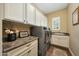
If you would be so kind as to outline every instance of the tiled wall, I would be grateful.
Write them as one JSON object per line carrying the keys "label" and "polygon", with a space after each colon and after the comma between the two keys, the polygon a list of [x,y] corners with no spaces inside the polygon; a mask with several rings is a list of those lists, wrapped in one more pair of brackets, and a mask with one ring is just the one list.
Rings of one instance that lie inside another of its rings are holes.
{"label": "tiled wall", "polygon": [[4,29],[8,29],[6,28],[11,29],[17,32],[20,31],[28,31],[29,35],[30,33],[30,28],[31,26],[20,23],[8,21],[6,21],[4,19],[3,24],[3,35],[7,35],[6,34]]}

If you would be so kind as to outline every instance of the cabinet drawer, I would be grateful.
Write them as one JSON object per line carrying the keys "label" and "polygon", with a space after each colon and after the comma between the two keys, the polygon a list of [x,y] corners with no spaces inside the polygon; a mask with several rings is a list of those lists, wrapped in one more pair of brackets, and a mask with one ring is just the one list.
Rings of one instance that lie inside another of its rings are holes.
{"label": "cabinet drawer", "polygon": [[30,48],[29,49],[24,51],[17,56],[37,56],[37,46],[34,46]]}
{"label": "cabinet drawer", "polygon": [[29,53],[29,49],[27,50],[26,50],[16,56],[28,56],[29,55],[28,51]]}
{"label": "cabinet drawer", "polygon": [[67,36],[63,36],[53,35],[51,40],[51,44],[55,44],[60,46],[69,47],[69,37]]}
{"label": "cabinet drawer", "polygon": [[7,55],[11,56],[15,56],[19,54],[25,50],[27,50],[31,44],[33,42],[29,43],[20,47],[17,48],[8,52],[7,51]]}
{"label": "cabinet drawer", "polygon": [[38,49],[37,46],[33,46],[29,53],[29,56],[37,56],[37,52],[38,54],[37,49]]}
{"label": "cabinet drawer", "polygon": [[30,48],[26,50],[19,54],[18,56],[37,56],[37,54],[38,48],[36,47],[38,47],[37,42],[37,41],[36,39],[33,43],[32,41],[32,45],[29,47]]}
{"label": "cabinet drawer", "polygon": [[36,47],[37,43],[37,40],[35,40],[27,44],[17,48],[8,52],[7,53],[8,56],[18,56],[18,55],[22,54],[22,55],[27,53],[28,49],[29,49],[35,45]]}

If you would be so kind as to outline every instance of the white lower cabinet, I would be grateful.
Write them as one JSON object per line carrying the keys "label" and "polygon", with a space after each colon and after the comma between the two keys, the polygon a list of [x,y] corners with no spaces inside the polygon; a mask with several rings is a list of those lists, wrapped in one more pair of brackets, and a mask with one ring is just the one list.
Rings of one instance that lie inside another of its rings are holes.
{"label": "white lower cabinet", "polygon": [[33,41],[27,44],[17,48],[11,51],[7,52],[7,55],[10,56],[37,56],[38,54],[38,41],[36,40]]}
{"label": "white lower cabinet", "polygon": [[56,35],[52,35],[51,41],[51,45],[52,44],[60,46],[67,47],[68,49],[69,45],[69,36],[64,36]]}
{"label": "white lower cabinet", "polygon": [[23,51],[20,55],[21,56],[37,56],[38,54],[38,47],[37,42],[38,41],[34,42],[32,46],[27,50]]}
{"label": "white lower cabinet", "polygon": [[20,54],[20,56],[37,56],[37,48],[38,47],[34,46],[29,49]]}
{"label": "white lower cabinet", "polygon": [[29,56],[37,56],[37,49],[36,48],[38,47],[34,46],[33,46],[31,50],[29,50],[28,54],[29,52]]}

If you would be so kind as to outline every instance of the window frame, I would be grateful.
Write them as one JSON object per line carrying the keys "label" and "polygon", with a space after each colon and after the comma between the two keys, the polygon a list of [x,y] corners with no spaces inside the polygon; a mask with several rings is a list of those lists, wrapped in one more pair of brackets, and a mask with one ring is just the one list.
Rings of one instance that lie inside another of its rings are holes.
{"label": "window frame", "polygon": [[[60,30],[60,16],[56,16],[58,17],[52,17],[52,30]],[[58,25],[58,29],[54,29],[56,28],[53,26],[57,26],[53,24],[55,20],[56,22],[57,20]]]}

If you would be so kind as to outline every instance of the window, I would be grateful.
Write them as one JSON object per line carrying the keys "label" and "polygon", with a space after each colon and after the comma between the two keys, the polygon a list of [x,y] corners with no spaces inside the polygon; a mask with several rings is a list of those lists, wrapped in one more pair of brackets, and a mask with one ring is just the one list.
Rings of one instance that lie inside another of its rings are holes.
{"label": "window", "polygon": [[52,29],[55,30],[60,30],[60,17],[53,17],[52,20]]}

